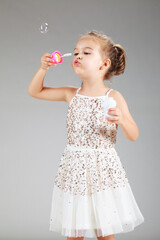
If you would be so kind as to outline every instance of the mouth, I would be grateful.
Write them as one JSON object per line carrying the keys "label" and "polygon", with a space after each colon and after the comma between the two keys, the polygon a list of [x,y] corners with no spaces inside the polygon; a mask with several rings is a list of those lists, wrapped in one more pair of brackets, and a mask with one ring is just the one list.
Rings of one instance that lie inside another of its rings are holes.
{"label": "mouth", "polygon": [[79,65],[80,63],[80,61],[79,63],[76,59],[74,62],[74,65]]}

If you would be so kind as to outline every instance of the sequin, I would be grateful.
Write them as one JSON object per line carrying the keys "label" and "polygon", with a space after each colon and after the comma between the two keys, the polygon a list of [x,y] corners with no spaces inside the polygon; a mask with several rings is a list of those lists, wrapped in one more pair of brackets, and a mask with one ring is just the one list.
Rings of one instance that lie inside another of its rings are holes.
{"label": "sequin", "polygon": [[67,144],[61,157],[61,159],[55,180],[55,183],[62,191],[69,192],[75,195],[82,195],[91,194],[111,187],[113,188],[125,186],[128,181],[124,167],[123,167],[115,148],[118,125],[107,121],[104,117],[104,97],[106,98],[112,89],[107,92],[107,95],[96,97],[91,97],[78,94],[79,88],[69,105],[67,115]]}

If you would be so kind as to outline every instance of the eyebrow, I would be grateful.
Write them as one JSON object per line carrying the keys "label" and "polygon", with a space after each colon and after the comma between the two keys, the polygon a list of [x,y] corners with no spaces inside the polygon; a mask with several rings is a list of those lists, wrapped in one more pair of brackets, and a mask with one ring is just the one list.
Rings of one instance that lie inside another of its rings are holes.
{"label": "eyebrow", "polygon": [[[85,47],[83,48],[88,48],[94,50],[90,47]],[[77,49],[76,47],[74,50]]]}

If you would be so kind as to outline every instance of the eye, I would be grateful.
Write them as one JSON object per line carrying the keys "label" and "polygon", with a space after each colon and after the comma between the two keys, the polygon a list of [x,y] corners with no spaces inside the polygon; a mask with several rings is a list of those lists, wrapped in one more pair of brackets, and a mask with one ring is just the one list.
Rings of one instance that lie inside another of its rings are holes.
{"label": "eye", "polygon": [[[78,55],[78,53],[75,53],[74,56]],[[89,54],[91,53],[85,52],[85,54]]]}

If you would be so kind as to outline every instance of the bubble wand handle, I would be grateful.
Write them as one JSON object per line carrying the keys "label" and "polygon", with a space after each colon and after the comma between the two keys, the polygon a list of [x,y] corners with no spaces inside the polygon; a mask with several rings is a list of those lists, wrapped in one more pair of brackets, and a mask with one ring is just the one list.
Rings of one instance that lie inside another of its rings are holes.
{"label": "bubble wand handle", "polygon": [[72,53],[67,53],[63,55],[61,56],[63,57],[67,57],[72,55]]}

